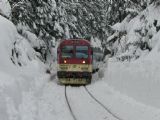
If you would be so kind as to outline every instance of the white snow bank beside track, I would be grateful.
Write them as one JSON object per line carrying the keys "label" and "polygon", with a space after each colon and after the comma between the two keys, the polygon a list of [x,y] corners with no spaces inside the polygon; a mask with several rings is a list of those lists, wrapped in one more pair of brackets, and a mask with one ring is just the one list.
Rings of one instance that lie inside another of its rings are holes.
{"label": "white snow bank beside track", "polygon": [[138,101],[145,103],[147,105],[148,105],[160,108],[160,97],[159,93],[160,89],[160,75],[159,77],[160,69],[160,63],[158,60],[158,59],[153,61],[149,60],[144,60],[145,59],[132,63],[123,63],[109,62],[108,67],[108,69],[105,74],[106,74],[107,80],[106,79],[107,84],[111,85],[112,86],[117,90],[131,97],[132,97]]}
{"label": "white snow bank beside track", "polygon": [[0,70],[1,70],[15,74],[17,73],[15,72],[17,68],[14,66],[10,58],[11,58],[12,53],[12,49],[14,45],[14,43],[16,39],[17,32],[15,26],[9,21],[1,16],[0,17]]}
{"label": "white snow bank beside track", "polygon": [[25,116],[26,117],[30,120],[32,120],[30,118],[34,117],[37,111],[36,102],[39,97],[41,93],[41,91],[40,91],[43,87],[44,83],[49,79],[49,76],[45,74],[42,71],[38,64],[35,61],[31,63],[22,69],[25,69],[21,71],[16,71],[19,72],[19,76],[16,76],[16,77],[6,73],[0,71],[0,78],[1,76],[0,83],[0,118],[2,118],[4,120],[9,120],[14,118],[16,120],[20,119],[21,120],[25,120]]}
{"label": "white snow bank beside track", "polygon": [[18,83],[17,85],[15,81],[16,79],[12,76],[16,76],[14,75],[17,74],[18,68],[15,66],[13,64],[10,58],[12,53],[12,49],[14,45],[14,43],[16,39],[16,34],[17,34],[15,26],[9,21],[1,16],[0,17],[0,118],[4,120],[8,120],[9,118],[8,112],[9,112],[8,106],[10,106],[9,103],[13,104],[11,105],[13,109],[12,108],[13,112],[15,110],[14,108],[20,100],[20,96],[19,92],[20,92],[18,88]]}
{"label": "white snow bank beside track", "polygon": [[0,13],[8,17],[10,17],[11,11],[11,7],[8,1],[9,0],[0,0]]}
{"label": "white snow bank beside track", "polygon": [[[105,74],[107,78],[106,82],[111,86],[115,87],[114,88],[122,93],[126,94],[128,96],[132,97],[136,100],[148,105],[155,107],[160,108],[160,93],[159,95],[160,87],[160,74],[159,76],[160,70],[160,33],[159,29],[160,23],[160,15],[159,17],[160,10],[160,6],[156,6],[153,4],[149,6],[148,5],[147,9],[142,12],[137,16],[125,24],[121,24],[121,27],[126,29],[127,33],[126,40],[127,38],[127,43],[135,43],[135,42],[140,40],[144,42],[147,42],[150,47],[152,48],[151,51],[147,50],[142,50],[136,48],[139,48],[133,45],[129,51],[134,51],[134,53],[135,54],[129,54],[133,52],[130,52],[125,55],[140,55],[139,59],[133,62],[119,62],[109,61],[107,70]],[[142,32],[140,33],[144,33],[144,31],[147,31],[146,34],[139,39],[139,35],[134,31],[139,30]],[[133,48],[135,47],[137,51],[136,53]],[[148,37],[151,36],[153,37]]]}
{"label": "white snow bank beside track", "polygon": [[[28,115],[28,120],[32,120],[29,118],[33,118],[35,113],[37,112],[36,106],[36,102],[33,100],[37,100],[39,98],[35,98],[41,94],[41,87],[42,89],[44,84],[49,78],[49,76],[45,74],[45,69],[46,69],[44,64],[37,60],[32,48],[28,42],[27,44],[27,40],[20,36],[17,32],[16,28],[13,24],[13,23],[1,16],[0,17],[0,119],[3,120],[25,120],[26,115]],[[20,67],[19,68],[18,64],[14,65],[11,59],[12,55],[13,55],[12,50],[15,49],[15,41],[17,46],[18,52],[20,52],[19,58],[14,58],[15,62],[18,62],[19,59],[22,63],[22,66]]]}
{"label": "white snow bank beside track", "polygon": [[152,107],[147,106],[141,103],[139,103],[133,99],[128,97],[124,95],[119,92],[116,91],[105,83],[106,80],[105,79],[101,81],[100,81],[95,84],[89,85],[88,88],[89,90],[96,98],[98,100],[108,108],[113,114],[117,116],[122,120],[159,120],[160,118],[160,110]]}

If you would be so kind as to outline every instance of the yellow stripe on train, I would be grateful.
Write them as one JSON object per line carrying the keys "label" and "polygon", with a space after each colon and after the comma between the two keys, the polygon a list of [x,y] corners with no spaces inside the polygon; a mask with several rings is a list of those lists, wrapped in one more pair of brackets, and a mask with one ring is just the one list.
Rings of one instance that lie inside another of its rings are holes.
{"label": "yellow stripe on train", "polygon": [[92,72],[92,65],[90,64],[57,64],[57,67],[58,71],[73,71],[86,72]]}

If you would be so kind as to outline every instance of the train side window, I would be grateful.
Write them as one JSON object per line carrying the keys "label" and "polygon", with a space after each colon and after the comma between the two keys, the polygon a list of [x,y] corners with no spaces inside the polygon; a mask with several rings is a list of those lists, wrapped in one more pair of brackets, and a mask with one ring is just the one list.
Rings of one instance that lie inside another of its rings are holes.
{"label": "train side window", "polygon": [[73,51],[74,47],[72,46],[63,46],[61,52],[61,57],[64,58],[73,58],[74,54],[73,52],[74,50]]}

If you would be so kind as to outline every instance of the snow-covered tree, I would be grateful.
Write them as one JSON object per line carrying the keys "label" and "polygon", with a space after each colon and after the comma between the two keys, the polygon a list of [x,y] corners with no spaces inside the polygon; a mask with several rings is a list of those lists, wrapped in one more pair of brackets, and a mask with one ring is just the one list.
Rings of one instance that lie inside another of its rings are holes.
{"label": "snow-covered tree", "polygon": [[[18,0],[14,1],[10,0],[10,3],[12,7],[12,20],[17,26],[19,33],[26,37],[26,31],[29,31],[37,35],[38,38],[42,40],[41,41],[43,40],[46,45],[44,46],[44,43],[40,48],[36,48],[34,49],[42,54],[43,54],[44,48],[47,50],[46,47],[47,45],[49,48],[49,40],[53,39],[52,38],[52,34],[50,34],[52,27],[51,27],[53,23],[52,24],[53,14],[52,9],[52,5],[50,0],[44,0],[46,1],[40,0]],[[45,60],[46,55],[43,55]]]}
{"label": "snow-covered tree", "polygon": [[[101,40],[102,47],[104,47],[108,44],[107,39],[110,35],[114,33],[111,26],[117,23],[119,23],[126,19],[129,21],[133,18],[138,15],[138,13],[146,8],[149,4],[153,3],[158,4],[158,0],[139,0],[141,1],[133,0],[91,0],[87,1],[81,0],[44,0],[46,1],[40,0],[9,0],[12,8],[12,20],[17,26],[19,33],[24,34],[24,31],[29,31],[35,34],[39,39],[45,43],[45,46],[41,46],[46,49],[46,54],[48,54],[47,50],[50,50],[51,42],[56,41],[63,38],[93,38],[95,37]],[[113,43],[109,43],[109,47],[116,43],[118,49],[120,38],[124,36],[127,33],[124,31],[118,35],[117,39],[115,39]],[[37,51],[42,53],[40,48],[38,49],[36,48]],[[116,48],[116,45],[113,46]]]}

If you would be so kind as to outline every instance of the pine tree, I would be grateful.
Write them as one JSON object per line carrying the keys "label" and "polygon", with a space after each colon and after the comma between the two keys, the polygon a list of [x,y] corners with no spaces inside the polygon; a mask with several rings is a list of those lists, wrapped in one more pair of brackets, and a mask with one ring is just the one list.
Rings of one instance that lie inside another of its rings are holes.
{"label": "pine tree", "polygon": [[[113,33],[110,26],[123,21],[126,16],[130,15],[130,19],[134,17],[141,11],[150,3],[157,1],[155,0],[150,0],[150,2],[146,0],[140,0],[140,2],[136,0],[84,0],[44,0],[9,0],[11,4],[12,8],[12,21],[19,27],[17,27],[20,33],[24,29],[30,31],[36,34],[39,38],[43,40],[48,48],[50,48],[51,40],[58,40],[64,38],[74,38],[78,37],[85,38],[89,36],[91,37],[95,37],[99,38],[102,42],[102,44],[106,44],[105,41],[109,35]],[[18,26],[24,26],[22,28]]]}
{"label": "pine tree", "polygon": [[[17,25],[18,31],[20,33],[23,35],[22,31],[27,30],[25,31],[29,31],[37,35],[37,37],[45,42],[47,47],[49,44],[49,40],[51,39],[51,35],[49,34],[49,30],[48,30],[50,26],[52,19],[51,9],[50,0],[44,0],[46,1],[40,0],[19,0],[13,1],[11,0],[9,1],[12,7],[12,20],[15,25]],[[41,52],[41,50],[38,50],[38,52]],[[36,48],[35,48],[36,50],[38,49]]]}

